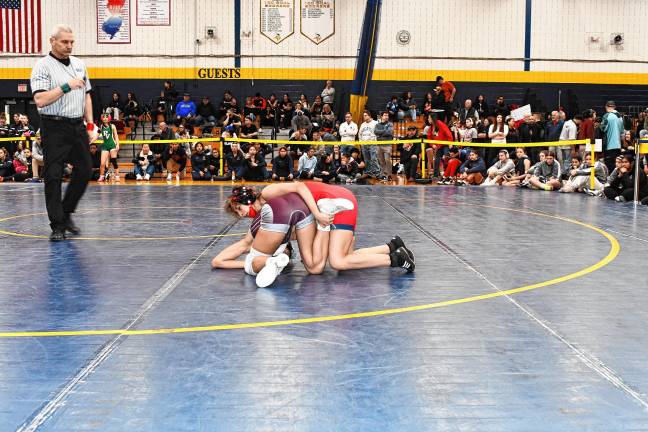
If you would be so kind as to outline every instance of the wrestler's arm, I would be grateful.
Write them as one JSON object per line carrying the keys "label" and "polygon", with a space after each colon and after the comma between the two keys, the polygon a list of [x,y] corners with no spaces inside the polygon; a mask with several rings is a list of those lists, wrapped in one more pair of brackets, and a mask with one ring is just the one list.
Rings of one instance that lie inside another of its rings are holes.
{"label": "wrestler's arm", "polygon": [[309,189],[303,183],[297,182],[293,183],[273,184],[266,187],[261,191],[261,197],[266,201],[286,194],[293,193],[299,194],[302,199],[318,222],[324,226],[328,226],[332,221],[332,217],[321,212],[318,207]]}
{"label": "wrestler's arm", "polygon": [[250,231],[248,231],[245,237],[237,242],[227,247],[218,254],[212,261],[212,268],[214,269],[218,268],[223,269],[243,269],[245,262],[236,259],[240,256],[249,252],[254,239]]}

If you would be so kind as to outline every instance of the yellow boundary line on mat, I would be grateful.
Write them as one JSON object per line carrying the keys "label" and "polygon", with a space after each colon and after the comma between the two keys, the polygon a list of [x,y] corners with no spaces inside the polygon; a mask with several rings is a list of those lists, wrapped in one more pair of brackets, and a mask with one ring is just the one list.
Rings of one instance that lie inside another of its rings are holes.
{"label": "yellow boundary line on mat", "polygon": [[590,229],[604,236],[610,243],[610,249],[607,255],[597,263],[573,273],[542,282],[507,290],[457,299],[406,307],[345,314],[272,321],[190,327],[131,330],[112,329],[104,330],[48,331],[28,331],[0,332],[0,338],[39,337],[88,336],[111,335],[121,335],[126,336],[187,333],[207,332],[292,325],[336,321],[398,314],[432,309],[496,298],[533,290],[572,280],[589,274],[607,265],[616,258],[620,250],[620,244],[614,236],[599,228],[577,220],[565,217],[524,210],[492,206],[480,205],[483,207],[516,212],[546,217],[571,223]]}

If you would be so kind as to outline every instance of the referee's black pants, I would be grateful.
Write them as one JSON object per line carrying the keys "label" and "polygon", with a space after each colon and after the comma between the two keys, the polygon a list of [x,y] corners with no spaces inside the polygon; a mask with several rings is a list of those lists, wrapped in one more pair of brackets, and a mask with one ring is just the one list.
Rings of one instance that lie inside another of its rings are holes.
{"label": "referee's black pants", "polygon": [[[89,140],[86,128],[82,121],[74,123],[49,119],[41,119],[41,132],[44,162],[43,173],[47,212],[52,229],[63,229],[66,217],[75,210],[79,201],[84,193],[92,173],[92,162],[89,150]],[[71,179],[61,202],[61,187],[64,167],[66,163],[71,163],[73,167]]]}

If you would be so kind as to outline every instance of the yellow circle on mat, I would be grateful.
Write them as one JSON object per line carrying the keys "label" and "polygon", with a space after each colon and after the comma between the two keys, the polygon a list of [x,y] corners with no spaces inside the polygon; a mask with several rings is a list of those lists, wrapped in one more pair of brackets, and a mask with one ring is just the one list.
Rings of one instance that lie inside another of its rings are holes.
{"label": "yellow circle on mat", "polygon": [[116,329],[96,330],[18,331],[0,332],[0,338],[38,337],[90,336],[113,335],[129,336],[190,333],[271,327],[335,321],[391,315],[432,309],[473,302],[511,295],[546,287],[578,278],[594,272],[605,266],[614,260],[620,251],[620,244],[614,236],[599,228],[577,220],[565,217],[524,210],[483,205],[479,206],[483,207],[504,210],[545,217],[567,222],[587,228],[605,237],[610,242],[610,248],[606,256],[596,263],[573,273],[537,283],[507,290],[493,292],[485,294],[451,300],[412,306],[344,314],[261,322],[223,324],[204,326],[132,330]]}

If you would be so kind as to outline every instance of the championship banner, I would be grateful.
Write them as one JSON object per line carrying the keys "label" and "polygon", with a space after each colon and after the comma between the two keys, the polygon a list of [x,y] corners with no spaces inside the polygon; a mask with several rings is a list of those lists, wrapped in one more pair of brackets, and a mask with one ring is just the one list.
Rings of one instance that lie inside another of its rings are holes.
{"label": "championship banner", "polygon": [[294,18],[295,0],[260,0],[260,30],[262,34],[276,44],[280,43],[294,33]]}
{"label": "championship banner", "polygon": [[314,43],[318,45],[330,37],[335,33],[335,0],[300,0],[300,32],[306,37]]}
{"label": "championship banner", "polygon": [[171,26],[171,11],[170,4],[171,0],[136,0],[136,22],[138,26]]}
{"label": "championship banner", "polygon": [[97,24],[97,44],[131,44],[130,0],[96,0]]}

